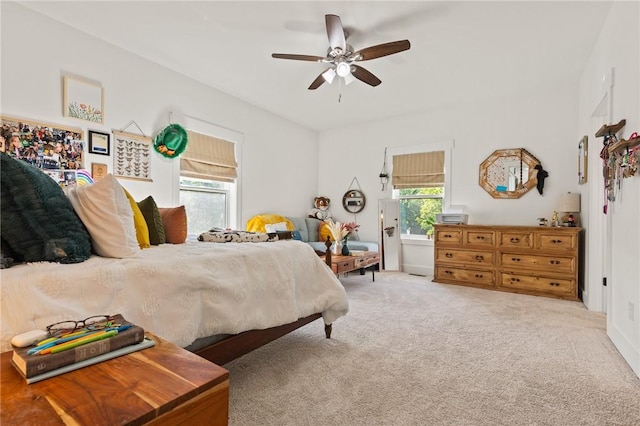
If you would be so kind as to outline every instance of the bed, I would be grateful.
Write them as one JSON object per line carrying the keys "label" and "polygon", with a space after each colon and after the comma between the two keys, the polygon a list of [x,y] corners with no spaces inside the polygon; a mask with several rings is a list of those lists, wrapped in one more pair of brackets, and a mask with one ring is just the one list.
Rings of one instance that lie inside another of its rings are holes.
{"label": "bed", "polygon": [[218,364],[224,364],[303,325],[322,317],[329,338],[332,323],[349,310],[345,290],[325,263],[308,244],[293,240],[282,240],[273,242],[220,244],[195,241],[177,245],[164,244],[143,250],[134,258],[119,259],[91,256],[87,261],[71,264],[40,262],[18,265],[1,271],[2,319],[2,351],[10,350],[10,340],[12,336],[31,329],[41,329],[54,322],[71,319],[81,319],[91,315],[120,313],[127,319],[175,344],[188,349]]}
{"label": "bed", "polygon": [[33,166],[0,153],[2,267],[0,271],[1,301],[1,351],[11,350],[10,339],[15,335],[60,321],[81,320],[93,315],[122,314],[126,319],[163,338],[219,364],[223,364],[309,322],[322,317],[329,337],[332,323],[348,311],[348,302],[344,288],[321,257],[307,244],[299,241],[271,238],[263,242],[254,234],[245,242],[222,243],[186,240],[187,220],[184,207],[159,209],[151,197],[137,202],[111,173],[93,184],[66,188],[64,192],[54,180]]}

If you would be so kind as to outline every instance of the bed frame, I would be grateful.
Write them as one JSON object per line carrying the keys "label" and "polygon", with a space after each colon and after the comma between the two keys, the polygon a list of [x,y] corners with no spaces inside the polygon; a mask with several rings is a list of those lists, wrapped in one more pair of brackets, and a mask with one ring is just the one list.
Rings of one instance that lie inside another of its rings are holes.
{"label": "bed frame", "polygon": [[[223,365],[244,355],[293,331],[313,321],[322,317],[322,313],[315,313],[307,317],[301,318],[294,322],[262,330],[250,330],[224,339],[202,348],[194,351],[194,353],[218,365]],[[331,268],[331,242],[328,238],[325,244],[328,247],[324,253],[318,252],[320,255],[324,254],[326,264]],[[332,328],[332,324],[325,324],[325,335],[328,340],[331,336]]]}

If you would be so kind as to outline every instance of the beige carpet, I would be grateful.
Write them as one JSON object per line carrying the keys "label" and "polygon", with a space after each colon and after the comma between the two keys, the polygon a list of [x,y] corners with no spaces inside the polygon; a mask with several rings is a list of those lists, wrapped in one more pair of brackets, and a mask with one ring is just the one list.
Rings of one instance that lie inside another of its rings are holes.
{"label": "beige carpet", "polygon": [[335,323],[332,340],[324,339],[322,321],[317,321],[227,365],[231,376],[230,425],[625,425],[640,425],[640,381],[621,357],[605,334],[606,316],[586,310],[582,303],[432,283],[430,279],[398,273],[379,273],[374,284],[368,272],[366,276],[353,275],[341,279],[350,298],[350,313]]}

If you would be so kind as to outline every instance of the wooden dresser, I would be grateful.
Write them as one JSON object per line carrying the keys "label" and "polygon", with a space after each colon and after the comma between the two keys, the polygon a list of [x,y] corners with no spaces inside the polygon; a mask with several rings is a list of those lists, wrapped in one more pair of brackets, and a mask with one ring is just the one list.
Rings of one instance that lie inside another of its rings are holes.
{"label": "wooden dresser", "polygon": [[471,286],[489,289],[574,300],[579,300],[579,286],[582,279],[582,228],[464,225],[445,225],[437,224],[435,228],[435,263],[434,282]]}

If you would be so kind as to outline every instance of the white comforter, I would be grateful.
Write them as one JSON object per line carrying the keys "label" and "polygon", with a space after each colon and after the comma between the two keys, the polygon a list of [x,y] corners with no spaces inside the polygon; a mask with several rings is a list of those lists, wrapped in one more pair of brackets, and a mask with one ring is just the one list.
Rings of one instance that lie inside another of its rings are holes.
{"label": "white comforter", "polygon": [[194,242],[178,245],[164,244],[143,250],[136,258],[116,259],[93,256],[83,263],[67,265],[46,262],[15,266],[0,271],[2,335],[1,351],[11,350],[10,341],[12,336],[33,329],[44,329],[49,324],[64,320],[80,320],[93,315],[120,313],[128,320],[182,347],[186,347],[198,338],[218,334],[233,334],[252,329],[263,329],[291,322],[314,313],[322,312],[325,323],[331,323],[348,311],[347,293],[334,275],[308,244],[298,241],[289,240],[276,242],[229,244]]}

